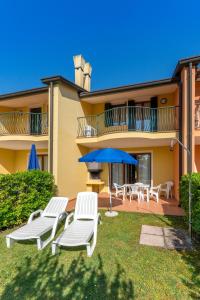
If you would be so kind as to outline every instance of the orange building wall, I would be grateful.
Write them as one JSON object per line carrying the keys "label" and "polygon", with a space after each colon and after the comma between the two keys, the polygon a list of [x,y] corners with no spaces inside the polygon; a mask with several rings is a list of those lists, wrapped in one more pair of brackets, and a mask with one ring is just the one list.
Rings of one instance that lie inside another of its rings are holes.
{"label": "orange building wall", "polygon": [[196,168],[197,172],[200,172],[200,145],[195,145],[195,160]]}

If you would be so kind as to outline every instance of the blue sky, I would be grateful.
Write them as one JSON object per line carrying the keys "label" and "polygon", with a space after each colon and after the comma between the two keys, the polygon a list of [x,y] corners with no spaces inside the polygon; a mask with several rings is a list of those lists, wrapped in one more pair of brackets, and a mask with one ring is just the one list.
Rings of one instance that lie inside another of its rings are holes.
{"label": "blue sky", "polygon": [[82,53],[91,64],[93,68],[92,79],[92,90],[170,77],[178,59],[190,56],[200,55],[200,20],[199,16],[200,6],[200,0],[150,0],[141,0],[119,1],[115,0],[87,1],[64,1],[40,0],[28,1],[0,0],[0,25],[1,31],[0,40],[0,94],[41,86],[40,79],[47,76],[56,75],[62,75],[69,79],[74,81],[73,55]]}

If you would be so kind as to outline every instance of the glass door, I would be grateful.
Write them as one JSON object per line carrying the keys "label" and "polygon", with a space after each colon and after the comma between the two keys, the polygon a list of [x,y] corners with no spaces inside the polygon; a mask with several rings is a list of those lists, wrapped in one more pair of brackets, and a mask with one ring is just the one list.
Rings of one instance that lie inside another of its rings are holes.
{"label": "glass door", "polygon": [[131,154],[138,162],[138,164],[136,165],[112,164],[112,170],[111,174],[112,184],[115,183],[122,185],[126,183],[129,184],[137,182],[141,182],[145,184],[151,185],[151,154],[149,153],[139,153],[137,154]]}
{"label": "glass door", "polygon": [[138,164],[136,168],[136,180],[137,182],[141,182],[145,184],[151,185],[151,154],[147,153],[145,154],[137,154],[136,157],[137,161],[138,159]]}
{"label": "glass door", "polygon": [[34,135],[38,135],[41,134],[42,130],[41,126],[42,124],[41,107],[37,107],[39,108],[34,108],[30,109],[30,134]]}

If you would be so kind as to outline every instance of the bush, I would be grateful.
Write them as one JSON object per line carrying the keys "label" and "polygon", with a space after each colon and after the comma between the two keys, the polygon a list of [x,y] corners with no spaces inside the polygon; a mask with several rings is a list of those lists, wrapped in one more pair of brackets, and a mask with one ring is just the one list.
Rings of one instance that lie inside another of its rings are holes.
{"label": "bush", "polygon": [[51,197],[55,194],[56,188],[55,190],[54,180],[53,176],[49,173],[36,170],[31,171],[19,172],[18,173],[6,175],[0,175],[0,229],[4,229],[11,226],[18,225],[27,220],[30,214],[34,211],[40,208],[43,209],[46,205]]}
{"label": "bush", "polygon": [[189,188],[188,190],[189,184],[189,179],[191,175],[191,182],[192,202],[192,226],[193,230],[197,233],[200,233],[200,173],[193,173],[190,175],[186,175],[182,176],[180,184],[180,189],[181,205],[184,209],[186,212],[187,216],[186,217],[188,223],[188,218],[189,204],[188,206],[189,200],[188,202],[189,196]]}

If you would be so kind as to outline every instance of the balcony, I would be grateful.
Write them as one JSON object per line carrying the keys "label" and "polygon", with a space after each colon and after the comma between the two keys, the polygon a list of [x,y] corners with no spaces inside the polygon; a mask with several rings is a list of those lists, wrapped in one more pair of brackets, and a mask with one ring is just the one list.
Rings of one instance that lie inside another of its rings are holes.
{"label": "balcony", "polygon": [[119,107],[108,110],[98,115],[94,115],[83,117],[78,117],[78,132],[77,134],[78,138],[89,138],[101,136],[108,134],[118,133],[125,132],[143,132],[150,133],[161,132],[166,132],[178,131],[178,115],[179,107],[172,106],[170,107],[163,107],[155,108],[136,106],[125,106],[123,107]]}
{"label": "balcony", "polygon": [[48,117],[47,113],[29,113],[19,112],[15,111],[17,112],[10,112],[0,113],[0,136],[26,135],[39,136],[44,135],[48,135]]}

